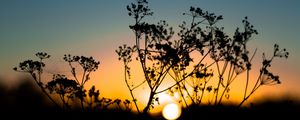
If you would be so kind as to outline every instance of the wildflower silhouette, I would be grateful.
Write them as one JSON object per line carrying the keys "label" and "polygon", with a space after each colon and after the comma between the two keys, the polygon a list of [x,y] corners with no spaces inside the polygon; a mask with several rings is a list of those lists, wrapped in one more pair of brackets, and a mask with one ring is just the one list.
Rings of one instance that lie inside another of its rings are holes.
{"label": "wildflower silhouette", "polygon": [[[133,18],[134,24],[129,26],[135,37],[133,46],[125,44],[119,47],[116,51],[119,60],[123,62],[124,70],[124,80],[131,96],[131,100],[125,100],[105,98],[100,96],[100,92],[94,85],[89,89],[85,89],[85,84],[92,79],[89,76],[99,68],[100,62],[91,57],[81,56],[73,56],[69,54],[64,55],[63,60],[67,62],[72,76],[68,76],[56,73],[51,80],[43,80],[42,77],[45,65],[44,60],[50,58],[49,54],[42,52],[37,53],[38,60],[26,60],[20,63],[18,67],[13,68],[15,71],[28,73],[32,78],[44,94],[57,106],[63,110],[67,111],[71,111],[79,107],[81,111],[107,110],[112,106],[121,110],[130,111],[133,103],[137,112],[142,115],[147,115],[152,108],[154,108],[156,103],[160,104],[159,94],[163,93],[167,93],[173,96],[177,92],[181,98],[177,98],[179,102],[188,109],[191,106],[199,106],[205,104],[204,100],[207,100],[209,104],[216,106],[221,105],[224,98],[229,99],[231,90],[235,87],[231,85],[238,79],[246,84],[238,85],[246,87],[241,91],[237,91],[243,94],[242,99],[236,107],[241,107],[260,87],[268,85],[276,85],[281,83],[279,76],[270,71],[271,64],[275,58],[288,58],[289,54],[286,49],[279,48],[279,45],[275,44],[273,55],[269,58],[263,53],[263,59],[257,79],[251,79],[252,62],[256,54],[257,50],[249,51],[247,44],[258,32],[246,17],[242,20],[243,28],[237,28],[232,37],[228,36],[224,31],[224,27],[219,27],[217,23],[223,19],[223,15],[217,15],[197,7],[191,7],[183,15],[191,19],[189,22],[185,21],[179,25],[179,32],[175,33],[172,27],[169,27],[167,21],[162,20],[157,23],[146,22],[145,18],[152,16],[153,12],[149,9],[147,0],[136,0],[136,2],[126,6],[128,15]],[[143,108],[139,108],[138,103],[139,96],[135,95],[135,90],[145,85],[149,91],[146,104]],[[134,60],[138,62],[142,70],[143,78],[136,83],[132,83],[132,69],[130,65]],[[170,78],[175,82],[168,82],[162,83]],[[250,86],[250,82],[255,84]],[[58,99],[53,98],[58,95]],[[74,67],[79,65],[80,67]]]}
{"label": "wildflower silhouette", "polygon": [[[133,32],[135,36],[134,45],[124,45],[119,47],[116,51],[119,57],[119,60],[123,61],[124,65],[125,82],[128,88],[132,98],[135,103],[138,96],[134,96],[134,91],[146,83],[149,90],[148,96],[148,101],[141,112],[136,104],[137,112],[146,113],[153,107],[155,102],[159,103],[159,99],[157,95],[164,92],[168,92],[171,96],[176,92],[180,94],[182,100],[186,106],[189,106],[188,101],[191,101],[192,105],[199,105],[203,104],[203,97],[209,97],[211,93],[214,97],[210,99],[209,103],[216,105],[221,105],[224,97],[229,99],[230,95],[230,91],[233,83],[237,77],[245,73],[247,77],[240,79],[245,81],[245,87],[244,91],[239,91],[244,94],[242,100],[238,106],[240,106],[260,87],[264,85],[273,85],[280,84],[279,77],[275,75],[268,70],[273,59],[280,57],[288,58],[289,53],[284,49],[281,50],[277,44],[275,44],[273,57],[270,59],[265,58],[264,53],[260,74],[256,81],[249,78],[253,59],[258,49],[252,52],[248,50],[247,44],[258,32],[250,22],[246,16],[242,21],[243,25],[243,31],[239,28],[236,29],[233,37],[228,36],[224,31],[224,27],[219,27],[216,23],[220,22],[224,16],[214,14],[197,7],[190,7],[189,11],[182,14],[192,19],[190,23],[185,21],[179,26],[178,38],[171,39],[176,35],[172,27],[169,27],[166,21],[162,20],[155,24],[147,22],[144,19],[153,15],[153,13],[149,7],[147,0],[135,0],[137,1],[127,6],[128,15],[134,19],[135,23],[129,27]],[[132,61],[132,57],[136,57],[142,69],[144,77],[140,82],[131,84],[131,68],[128,64]],[[173,79],[176,83],[168,83],[166,88],[161,87],[162,82],[165,81],[167,76]],[[256,82],[255,86],[250,86],[248,82]],[[191,55],[196,52],[198,55]]]}
{"label": "wildflower silhouette", "polygon": [[[87,91],[84,86],[90,79],[90,74],[98,69],[100,62],[96,61],[93,57],[77,56],[73,56],[69,54],[68,55],[64,55],[63,59],[67,62],[71,70],[70,72],[72,73],[73,79],[68,78],[64,75],[60,74],[54,74],[52,80],[42,80],[42,75],[45,64],[43,60],[51,57],[46,52],[39,52],[35,55],[41,60],[37,61],[31,60],[26,60],[20,63],[18,69],[17,67],[13,68],[16,71],[28,73],[30,74],[35,82],[39,87],[44,94],[57,106],[64,111],[76,111],[77,107],[77,102],[79,99],[82,112],[83,111],[93,111],[97,109],[103,110],[108,109],[109,106],[117,105],[120,110],[124,109],[129,112],[131,108],[131,101],[128,100],[122,101],[119,99],[113,100],[113,99],[102,97],[101,99],[99,89],[98,91],[94,85]],[[78,75],[78,68],[74,67],[78,63],[83,70],[82,75]],[[57,95],[59,99],[54,99],[55,95]]]}

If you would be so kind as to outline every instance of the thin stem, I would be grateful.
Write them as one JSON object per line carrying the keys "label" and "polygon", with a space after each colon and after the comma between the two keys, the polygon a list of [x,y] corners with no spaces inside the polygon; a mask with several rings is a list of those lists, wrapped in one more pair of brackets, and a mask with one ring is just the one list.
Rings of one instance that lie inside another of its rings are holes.
{"label": "thin stem", "polygon": [[249,69],[247,69],[247,73],[246,84],[244,94],[244,99],[246,96],[248,87],[249,77]]}
{"label": "thin stem", "polygon": [[[249,80],[249,76],[250,78],[249,71],[250,73],[250,68],[247,68],[247,73],[246,84],[244,94],[244,99],[245,99],[247,94],[248,86],[249,82],[248,84]],[[251,62],[254,57],[256,53],[257,49],[255,49],[254,53],[251,58],[250,61]],[[255,86],[256,86],[256,85],[255,84]]]}
{"label": "thin stem", "polygon": [[[80,95],[80,101],[82,110],[83,112],[85,108],[84,107],[84,102],[83,104],[84,100],[84,99],[82,95]],[[81,91],[82,92],[84,91],[82,91],[83,87],[80,87]],[[83,93],[81,93],[81,94],[82,94]]]}
{"label": "thin stem", "polygon": [[80,83],[76,75],[76,73],[75,69],[72,65],[71,62],[68,62],[70,67],[71,67],[71,71],[73,76],[78,84]]}
{"label": "thin stem", "polygon": [[[220,75],[219,82],[217,90],[216,97],[215,105],[217,103],[218,99],[217,98],[219,90],[219,86],[221,82],[223,82],[223,76],[226,70],[228,63],[228,61],[225,61],[221,74],[220,73],[219,77]],[[222,96],[221,94],[220,99],[218,103],[219,105],[220,103],[220,102],[225,92],[230,84],[227,84],[223,91]],[[221,84],[224,86],[223,83]],[[230,69],[231,71],[231,66]],[[217,65],[218,67],[218,64]]]}
{"label": "thin stem", "polygon": [[[206,84],[207,86],[207,82],[205,80],[204,84],[201,94],[199,102],[200,105],[201,103],[204,95]],[[209,79],[210,79],[210,78],[209,77]]]}
{"label": "thin stem", "polygon": [[230,84],[226,84],[226,85],[220,97],[220,99],[218,103],[219,104],[221,104],[221,102],[225,93],[228,88]]}
{"label": "thin stem", "polygon": [[[184,95],[180,87],[180,84],[178,84],[180,94],[186,106],[188,106],[188,105],[184,97]],[[188,90],[184,88],[186,91]],[[187,93],[188,93],[188,92],[187,91]]]}
{"label": "thin stem", "polygon": [[155,94],[152,90],[150,93],[150,94],[147,105],[146,106],[143,111],[144,114],[148,113],[149,110],[153,100],[154,96],[156,93]]}
{"label": "thin stem", "polygon": [[[34,79],[34,80],[38,86],[39,86],[42,91],[54,104],[61,109],[60,105],[57,103],[55,101],[47,92],[44,87],[40,84],[36,78],[35,76],[34,78],[34,73],[30,72],[32,73],[30,73],[31,75]],[[39,74],[39,76],[40,76],[40,75]]]}
{"label": "thin stem", "polygon": [[[181,80],[180,76],[181,78],[181,75],[175,74],[176,75],[176,79],[173,80],[175,80],[179,88],[179,91],[183,100],[187,107],[188,105],[185,98],[183,93],[181,89],[180,82],[177,82],[180,78]],[[186,87],[184,83],[183,84],[183,88],[186,92],[187,94],[191,99],[194,104],[194,101],[189,93],[187,88]]]}
{"label": "thin stem", "polygon": [[91,72],[90,70],[85,76],[85,79],[84,82],[82,83],[83,85],[90,79],[88,78]]}
{"label": "thin stem", "polygon": [[134,90],[142,85],[147,81],[145,79],[144,81],[130,89],[133,90]]}
{"label": "thin stem", "polygon": [[132,91],[134,90],[132,89],[131,89],[127,79],[127,71],[126,73],[127,69],[127,66],[124,62],[125,66],[124,64],[125,67],[124,68],[125,82],[127,86],[127,87],[129,90],[134,103],[136,108],[138,112],[139,114],[140,112],[136,102],[136,98],[134,96]]}
{"label": "thin stem", "polygon": [[85,79],[84,81],[84,79],[86,74],[86,70],[84,70],[82,77],[81,84],[79,85],[83,87]]}
{"label": "thin stem", "polygon": [[[230,66],[228,74],[227,84],[229,84],[231,77],[233,74],[231,73],[232,67],[233,69],[233,64],[230,64]],[[235,70],[232,71],[233,73],[234,71]]]}
{"label": "thin stem", "polygon": [[171,65],[163,72],[162,73],[163,70],[165,67],[165,66],[162,67],[162,71],[160,72],[162,72],[160,75],[158,78],[156,85],[156,88],[155,86],[154,91],[158,91],[157,90],[159,87],[161,83],[162,83],[168,72],[168,71],[172,68],[170,67],[174,65]]}
{"label": "thin stem", "polygon": [[[242,107],[240,106],[255,92],[261,85],[262,84],[258,84],[260,80],[263,73],[261,70],[259,77],[258,75],[258,77],[254,86],[252,90],[249,94],[248,96],[244,97],[244,98],[240,104],[239,103],[238,107]],[[262,67],[264,68],[267,66]]]}
{"label": "thin stem", "polygon": [[234,72],[233,70],[231,74],[230,72],[231,75],[229,80],[228,80],[226,85],[222,93],[218,104],[221,104],[221,102],[226,91],[231,84],[237,77],[239,75],[235,75],[233,78],[233,74]]}
{"label": "thin stem", "polygon": [[[192,98],[192,97],[188,91],[188,90],[185,85],[184,83],[183,85],[184,89],[185,89],[187,94],[191,99],[192,103],[195,104],[195,102]],[[181,81],[184,82],[186,81]]]}
{"label": "thin stem", "polygon": [[252,90],[250,94],[245,98],[243,100],[238,106],[239,107],[241,107],[244,102],[258,89],[261,85],[259,84],[256,88]]}
{"label": "thin stem", "polygon": [[158,88],[163,79],[160,78],[163,76],[164,76],[164,74],[168,72],[168,71],[171,67],[170,65],[164,72],[164,70],[166,66],[164,64],[162,67],[161,65],[161,70],[159,72],[159,76],[156,81],[154,85],[153,86],[153,91],[156,91]]}
{"label": "thin stem", "polygon": [[[141,53],[140,45],[139,40],[140,40],[138,35],[137,31],[135,31],[136,43],[138,53],[139,59],[140,57],[139,61],[140,61],[143,72],[148,85],[150,89],[153,89],[151,85],[151,82],[149,81],[151,81],[146,73],[146,63],[145,65],[146,61],[145,63],[146,56],[143,56]],[[138,24],[137,20],[136,22],[136,26]]]}
{"label": "thin stem", "polygon": [[[175,79],[176,84],[177,83],[179,84],[177,84],[179,88],[180,88],[180,87],[179,83],[177,82],[178,78],[177,77],[179,75],[176,74],[174,69],[172,69],[172,70],[176,76],[176,79],[174,76],[172,76],[168,71],[168,73],[171,77],[174,81]],[[187,106],[188,106],[186,101],[183,95],[183,93],[181,89],[178,90],[180,90],[181,97],[183,98],[184,102],[186,105]],[[186,88],[185,90],[187,91]]]}
{"label": "thin stem", "polygon": [[219,76],[219,79],[216,91],[215,100],[215,106],[217,104],[218,98],[218,93],[221,82],[222,78],[222,75],[221,75],[219,66],[218,61],[216,63]]}

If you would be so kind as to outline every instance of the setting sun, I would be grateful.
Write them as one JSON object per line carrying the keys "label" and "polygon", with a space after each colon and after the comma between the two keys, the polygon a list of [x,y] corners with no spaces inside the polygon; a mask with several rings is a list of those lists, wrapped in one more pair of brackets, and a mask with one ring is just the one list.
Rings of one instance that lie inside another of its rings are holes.
{"label": "setting sun", "polygon": [[181,114],[181,109],[179,105],[175,103],[171,103],[169,104],[168,104],[164,107],[162,112],[164,117],[165,118],[169,120],[174,120],[178,118]]}

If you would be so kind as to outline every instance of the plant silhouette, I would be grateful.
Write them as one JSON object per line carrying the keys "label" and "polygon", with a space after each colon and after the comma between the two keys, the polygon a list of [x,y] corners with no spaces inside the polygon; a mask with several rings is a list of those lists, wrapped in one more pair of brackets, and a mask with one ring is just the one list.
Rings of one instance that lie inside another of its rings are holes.
{"label": "plant silhouette", "polygon": [[[245,78],[241,79],[245,81],[245,85],[244,91],[238,91],[244,93],[242,100],[238,106],[242,106],[245,101],[256,91],[262,86],[267,85],[273,85],[280,84],[279,76],[273,74],[268,70],[274,58],[288,58],[289,54],[285,49],[281,49],[276,43],[274,46],[274,52],[271,58],[266,58],[265,53],[263,55],[263,60],[259,75],[256,80],[250,79],[250,73],[252,69],[252,61],[257,51],[249,51],[247,44],[258,32],[246,17],[242,20],[243,25],[243,29],[237,28],[232,37],[228,36],[224,31],[224,27],[219,27],[216,23],[220,22],[224,16],[208,12],[196,7],[190,7],[189,11],[182,14],[191,19],[189,23],[185,21],[179,26],[179,31],[176,36],[172,28],[168,26],[167,22],[162,20],[155,24],[147,22],[144,19],[153,15],[153,13],[149,7],[147,0],[139,0],[127,6],[128,15],[134,19],[135,23],[129,27],[133,32],[135,36],[135,43],[130,46],[125,44],[116,50],[120,60],[124,62],[124,67],[125,81],[135,105],[137,97],[133,91],[145,84],[147,84],[149,91],[148,101],[142,112],[136,104],[137,112],[146,113],[153,107],[155,102],[159,103],[158,93],[169,92],[171,96],[176,92],[180,94],[182,100],[187,107],[189,101],[194,105],[202,105],[204,97],[215,96],[209,98],[209,104],[216,105],[221,105],[224,97],[229,99],[230,95],[230,88],[239,75],[246,74]],[[131,68],[129,65],[132,61],[133,56],[138,61],[142,69],[144,78],[138,83],[130,84]],[[166,77],[172,78],[176,83],[168,83],[166,88],[161,87],[163,81],[166,81]],[[251,86],[249,82],[255,82],[255,86]]]}
{"label": "plant silhouette", "polygon": [[[237,28],[232,37],[224,32],[224,28],[217,25],[224,17],[221,15],[217,15],[197,7],[191,7],[183,15],[191,20],[180,23],[177,34],[168,24],[167,21],[162,20],[157,23],[146,22],[145,18],[150,17],[154,14],[148,6],[147,0],[135,0],[137,1],[127,6],[128,15],[133,18],[134,24],[129,26],[135,37],[133,46],[125,44],[119,47],[116,51],[119,60],[123,62],[124,76],[124,80],[131,96],[131,100],[125,100],[105,98],[100,96],[100,92],[94,85],[89,89],[85,89],[85,84],[92,79],[89,76],[99,68],[100,62],[91,57],[81,56],[73,56],[69,54],[64,55],[63,60],[67,63],[70,70],[71,76],[67,76],[59,73],[53,74],[53,78],[49,80],[43,80],[43,74],[45,65],[45,59],[50,59],[50,55],[44,52],[40,52],[36,53],[38,60],[26,60],[20,63],[18,67],[13,68],[15,71],[28,73],[41,91],[53,104],[63,111],[78,111],[82,112],[91,111],[104,111],[112,108],[131,113],[134,108],[140,116],[148,116],[149,111],[154,108],[156,103],[160,104],[159,94],[166,93],[173,97],[175,93],[179,94],[178,102],[188,109],[198,111],[198,106],[203,106],[210,105],[214,108],[221,108],[225,106],[223,101],[230,98],[230,92],[235,86],[231,85],[238,80],[246,83],[237,87],[243,86],[243,90],[238,92],[243,93],[240,103],[232,108],[240,108],[261,86],[280,84],[279,76],[270,71],[271,64],[274,59],[281,58],[288,58],[289,54],[286,49],[282,48],[275,44],[272,56],[269,59],[264,52],[262,58],[263,60],[256,79],[250,78],[254,56],[256,55],[257,49],[250,51],[248,43],[258,32],[246,17],[242,20],[243,28]],[[143,109],[138,106],[138,100],[140,96],[135,95],[135,91],[142,86],[146,86],[149,91],[144,93],[149,95]],[[142,71],[143,77],[140,81],[132,84],[132,67],[130,66],[132,62],[137,62]],[[174,82],[164,82],[170,79]]]}
{"label": "plant silhouette", "polygon": [[[30,60],[26,60],[20,63],[19,66],[14,68],[15,71],[29,73],[42,92],[60,109],[64,111],[77,111],[78,105],[79,100],[81,111],[93,111],[97,109],[106,110],[113,105],[121,110],[129,111],[130,113],[131,107],[131,101],[127,100],[121,101],[123,100],[117,99],[113,100],[113,99],[102,97],[100,97],[100,93],[94,85],[90,89],[86,90],[84,86],[91,78],[89,77],[91,73],[97,70],[100,62],[96,61],[93,57],[77,56],[73,56],[69,54],[68,55],[64,55],[63,59],[67,62],[71,70],[70,72],[72,73],[73,79],[67,78],[67,76],[60,74],[54,74],[52,80],[42,80],[43,70],[45,66],[44,59],[49,59],[51,56],[44,52],[39,52],[35,55],[39,58],[39,61]],[[82,75],[78,75],[78,68],[74,67],[78,63],[83,71]],[[60,99],[54,99],[56,95]]]}

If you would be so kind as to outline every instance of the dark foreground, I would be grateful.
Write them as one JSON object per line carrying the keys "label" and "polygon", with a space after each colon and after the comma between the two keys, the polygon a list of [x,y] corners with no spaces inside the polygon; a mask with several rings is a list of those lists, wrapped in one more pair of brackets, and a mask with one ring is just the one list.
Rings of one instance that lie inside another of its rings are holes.
{"label": "dark foreground", "polygon": [[[46,119],[55,120],[110,120],[157,120],[165,119],[160,115],[154,116],[144,115],[140,115],[133,113],[129,111],[123,111],[119,109],[104,110],[84,111],[79,110],[71,111],[66,112],[58,109],[48,104],[45,104],[45,98],[37,91],[28,84],[24,84],[13,90],[8,90],[0,86],[1,89],[0,94],[0,114],[1,118],[9,119],[30,120],[36,120],[34,119],[42,120]],[[191,106],[187,108],[182,110],[181,116],[178,120],[212,120],[216,119],[233,120],[256,119],[264,119],[268,120],[277,119],[298,119],[300,115],[300,103],[288,97],[283,97],[283,100],[263,100],[262,102],[254,104],[249,107],[242,108],[238,108],[234,106]]]}
{"label": "dark foreground", "polygon": [[[183,110],[183,112],[179,120],[213,120],[217,119],[232,120],[257,119],[265,119],[269,120],[276,119],[288,119],[299,118],[300,112],[299,106],[292,106],[288,103],[278,103],[274,104],[272,103],[260,106],[253,108],[247,108],[239,109],[228,107],[211,107],[207,106],[197,107],[191,107],[187,110]],[[75,111],[69,112],[53,111],[45,110],[48,108],[43,108],[46,109],[42,111],[30,110],[30,108],[25,111],[9,111],[2,110],[1,115],[7,119],[26,119],[33,120],[37,119],[41,120],[46,119],[50,119],[55,120],[59,119],[72,120],[161,120],[164,118],[160,116],[151,116],[139,115],[129,112],[114,110],[99,111],[95,112],[96,111],[85,112]]]}

